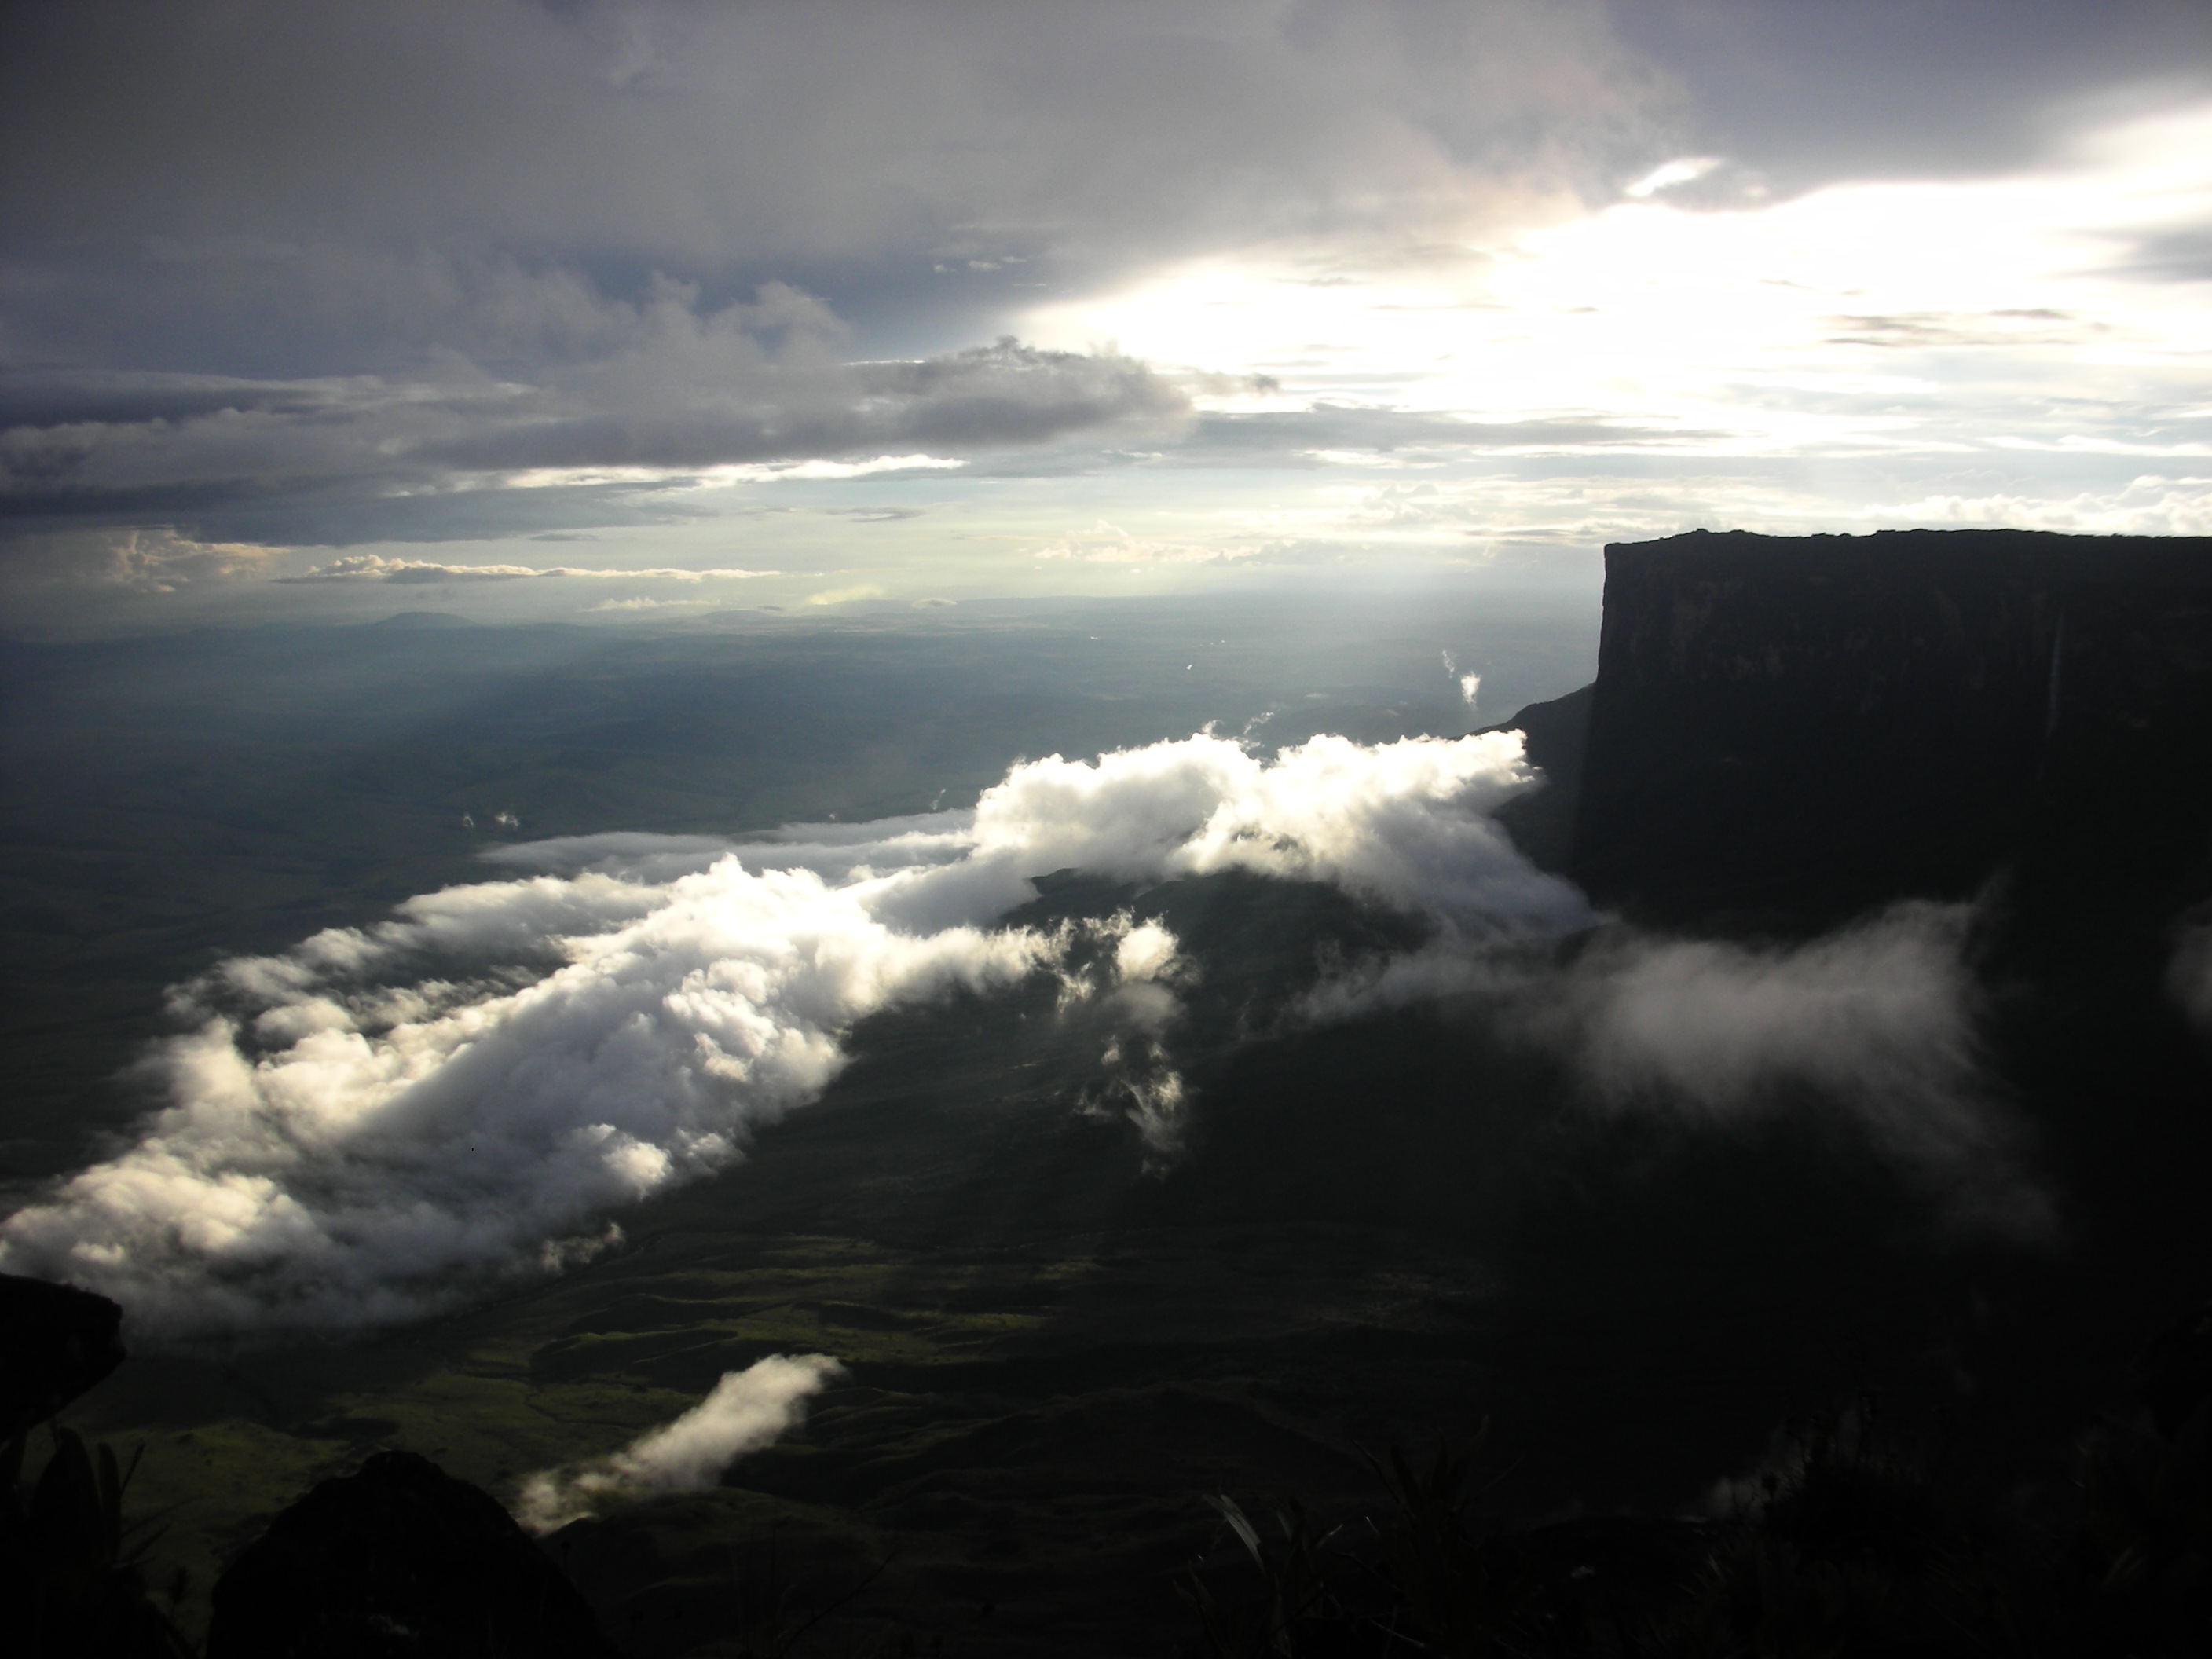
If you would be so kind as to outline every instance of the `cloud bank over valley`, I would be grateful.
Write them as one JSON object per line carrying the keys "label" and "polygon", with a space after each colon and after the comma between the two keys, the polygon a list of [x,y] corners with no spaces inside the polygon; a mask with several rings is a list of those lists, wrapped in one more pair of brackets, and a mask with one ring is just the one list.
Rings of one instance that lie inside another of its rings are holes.
{"label": "cloud bank over valley", "polygon": [[[188,1031],[165,1041],[143,1065],[168,1101],[115,1156],[67,1178],[0,1225],[0,1266],[90,1285],[125,1303],[140,1340],[362,1328],[421,1317],[505,1274],[555,1272],[619,1243],[607,1212],[729,1165],[762,1129],[817,1097],[847,1062],[846,1034],[871,1013],[1042,981],[1098,1043],[1097,1085],[1067,1105],[1129,1117],[1152,1168],[1173,1166],[1190,1103],[1173,1054],[1180,994],[1206,967],[1168,927],[1121,914],[1027,927],[996,924],[1036,894],[1031,878],[1064,870],[1139,884],[1230,872],[1330,885],[1368,904],[1421,918],[1429,942],[1407,955],[1333,969],[1284,1019],[1325,1022],[1394,1002],[1475,995],[1575,1067],[1593,1102],[1724,1121],[1762,1111],[1777,1092],[1839,1113],[1974,1220],[2019,1235],[2042,1224],[2032,1187],[2010,1164],[2002,1110],[1975,1078],[1973,1011],[1955,913],[1900,911],[1854,933],[1777,956],[1608,930],[1572,886],[1528,865],[1488,814],[1534,781],[1516,732],[1364,744],[1326,735],[1267,756],[1208,734],[1100,757],[1018,763],[968,811],[792,827],[763,840],[617,834],[524,844],[495,853],[511,877],[415,897],[376,927],[326,931],[279,956],[233,958],[173,994]],[[1584,936],[1592,946],[1554,960],[1557,942]]]}

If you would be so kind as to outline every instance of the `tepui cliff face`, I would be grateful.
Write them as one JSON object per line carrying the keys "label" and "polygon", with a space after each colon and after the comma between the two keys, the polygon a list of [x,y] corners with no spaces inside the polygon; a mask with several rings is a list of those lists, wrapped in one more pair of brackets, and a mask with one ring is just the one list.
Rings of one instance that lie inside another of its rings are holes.
{"label": "tepui cliff face", "polygon": [[2212,538],[2091,538],[2009,531],[1911,532],[1791,538],[1707,532],[1607,548],[1604,623],[1569,863],[1598,901],[1657,920],[1735,915],[1753,924],[1820,925],[1894,897],[1966,898],[1997,878],[2055,890],[2087,863],[2128,890],[2130,908],[2169,915],[2205,896],[2212,832]]}

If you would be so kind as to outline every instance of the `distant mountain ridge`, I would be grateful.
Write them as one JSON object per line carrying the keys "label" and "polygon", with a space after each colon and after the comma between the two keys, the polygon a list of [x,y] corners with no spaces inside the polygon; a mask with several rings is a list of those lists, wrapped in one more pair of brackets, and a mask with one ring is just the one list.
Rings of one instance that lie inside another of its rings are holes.
{"label": "distant mountain ridge", "polygon": [[474,628],[480,625],[470,618],[455,613],[426,611],[410,611],[396,613],[376,622],[362,625],[368,628],[389,630],[445,629]]}

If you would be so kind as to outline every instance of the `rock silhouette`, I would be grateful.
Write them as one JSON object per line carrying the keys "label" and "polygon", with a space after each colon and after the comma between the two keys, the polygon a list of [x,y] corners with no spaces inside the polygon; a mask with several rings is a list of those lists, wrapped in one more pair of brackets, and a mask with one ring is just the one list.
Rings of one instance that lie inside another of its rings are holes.
{"label": "rock silhouette", "polygon": [[494,1498],[411,1452],[385,1451],[369,1458],[355,1475],[322,1482],[278,1516],[264,1536],[236,1559],[215,1586],[207,1659],[473,1659],[526,1654],[535,1659],[610,1659],[613,1653],[586,1604]]}
{"label": "rock silhouette", "polygon": [[126,1355],[118,1336],[122,1309],[110,1299],[74,1287],[11,1275],[0,1278],[0,1444],[11,1440],[57,1412],[114,1370]]}
{"label": "rock silhouette", "polygon": [[2059,866],[2094,840],[2100,863],[2127,867],[2133,904],[2168,910],[2200,895],[2212,809],[2212,538],[2091,538],[2012,531],[1911,531],[1793,538],[1706,532],[1607,548],[1605,613],[1570,869],[1598,900],[1656,921],[1711,922],[1723,914],[1820,927],[1897,896],[1965,898],[2001,871]]}

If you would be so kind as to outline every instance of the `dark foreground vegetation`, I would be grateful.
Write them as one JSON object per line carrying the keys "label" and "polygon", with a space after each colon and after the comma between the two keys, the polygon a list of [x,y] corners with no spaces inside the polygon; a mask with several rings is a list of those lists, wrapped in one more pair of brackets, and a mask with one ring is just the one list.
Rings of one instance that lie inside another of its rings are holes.
{"label": "dark foreground vegetation", "polygon": [[[1311,1514],[1296,1496],[1205,1496],[1222,1522],[1220,1542],[1178,1577],[1192,1626],[1185,1655],[1258,1659],[1265,1656],[1746,1656],[1746,1659],[1960,1654],[2182,1659],[2212,1652],[2212,1304],[2160,1332],[2136,1364],[2133,1407],[2106,1416],[2041,1468],[1992,1466],[1930,1437],[1893,1428],[1869,1396],[1782,1436],[1766,1468],[1700,1519],[1608,1515],[1517,1528],[1486,1519],[1484,1437],[1416,1457],[1395,1448],[1371,1462],[1379,1501],[1344,1517]],[[214,1588],[207,1659],[395,1659],[415,1655],[609,1659],[622,1651],[558,1567],[564,1534],[535,1546],[490,1496],[409,1452],[382,1452],[297,1499],[231,1563]],[[0,1595],[13,1651],[31,1659],[173,1659],[195,1652],[142,1575],[151,1516],[125,1516],[131,1465],[53,1420],[60,1408],[121,1363],[115,1304],[61,1286],[0,1279],[8,1443],[0,1468]],[[691,1632],[700,1650],[757,1659],[808,1654],[958,1651],[957,1633],[902,1629],[860,1646],[818,1633],[826,1617],[869,1593],[872,1574],[845,1587],[794,1583],[778,1572],[773,1535],[738,1582],[725,1628]],[[35,1481],[22,1480],[28,1443],[40,1426],[52,1448]]]}
{"label": "dark foreground vegetation", "polygon": [[2144,1393],[2161,1403],[2100,1423],[2069,1449],[2070,1481],[2041,1487],[2020,1469],[1971,1471],[1948,1463],[1942,1449],[1889,1431],[1870,1397],[1791,1431],[1769,1469],[1716,1518],[1589,1517],[1533,1528],[1486,1527],[1481,1519],[1476,1454],[1441,1449],[1420,1462],[1395,1449],[1376,1469],[1389,1502],[1322,1534],[1293,1502],[1256,1516],[1226,1496],[1213,1499],[1261,1588],[1234,1601],[1194,1572],[1188,1591],[1203,1627],[1192,1655],[1556,1656],[1582,1659],[1937,1655],[2180,1656],[2212,1652],[2212,1491],[2205,1454],[2212,1311],[2170,1331],[2153,1349]]}

